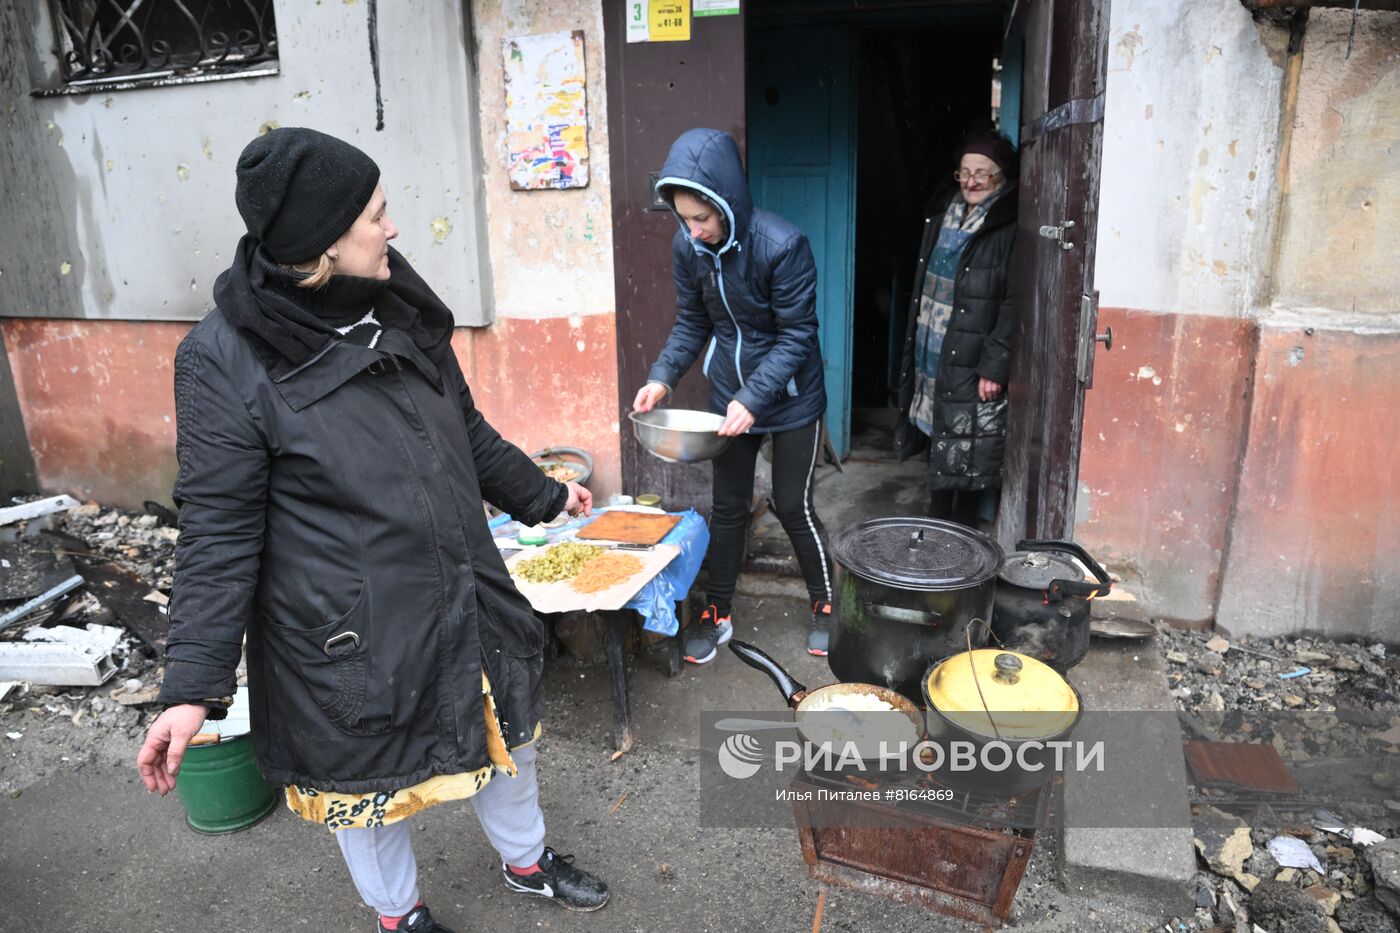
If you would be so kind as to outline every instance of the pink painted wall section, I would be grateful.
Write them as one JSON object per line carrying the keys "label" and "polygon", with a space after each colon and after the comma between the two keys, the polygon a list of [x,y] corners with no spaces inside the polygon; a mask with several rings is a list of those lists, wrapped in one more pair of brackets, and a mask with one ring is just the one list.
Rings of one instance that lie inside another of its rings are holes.
{"label": "pink painted wall section", "polygon": [[1100,309],[1099,330],[1111,325],[1115,336],[1112,352],[1097,352],[1093,388],[1086,396],[1075,538],[1123,579],[1119,585],[1138,601],[1104,603],[1102,609],[1128,615],[1163,617],[1190,624],[1209,620],[1214,614],[1240,455],[1254,340],[1254,324],[1244,320],[1189,314],[1166,314],[1119,308]]}
{"label": "pink painted wall section", "polygon": [[1400,425],[1400,334],[1264,325],[1261,331],[1249,441],[1240,481],[1240,499],[1230,544],[1217,623],[1229,632],[1275,634],[1312,630],[1400,641],[1400,447],[1395,426]]}
{"label": "pink painted wall section", "polygon": [[[147,498],[169,503],[176,471],[172,357],[190,325],[179,323],[0,319],[41,488],[135,509]],[[478,404],[501,434],[529,452],[547,446],[575,446],[588,450],[598,462],[590,488],[601,497],[619,490],[620,458],[616,426],[617,386],[613,316],[595,316],[533,320],[503,319],[487,330],[458,329],[453,341]]]}
{"label": "pink painted wall section", "polygon": [[501,318],[487,330],[458,330],[453,342],[479,408],[504,437],[529,452],[553,445],[583,448],[595,458],[595,474],[588,487],[600,498],[620,491],[621,470],[617,412],[618,400],[614,315],[602,314],[567,318]]}
{"label": "pink painted wall section", "polygon": [[146,498],[169,502],[176,471],[174,448],[173,358],[177,345],[192,325],[184,323],[150,323],[20,319],[0,320],[41,488],[54,493],[65,492],[111,504],[137,508]]}

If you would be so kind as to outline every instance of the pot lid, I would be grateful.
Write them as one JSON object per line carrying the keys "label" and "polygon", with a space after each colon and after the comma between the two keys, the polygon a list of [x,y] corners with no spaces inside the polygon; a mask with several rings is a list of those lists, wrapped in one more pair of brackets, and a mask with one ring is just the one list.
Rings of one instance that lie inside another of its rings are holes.
{"label": "pot lid", "polygon": [[929,591],[943,591],[978,585],[995,577],[1003,565],[1003,553],[999,545],[987,535],[953,522],[922,517],[890,517],[868,520],[841,532],[833,546],[834,555],[847,570],[870,581],[899,588]]}
{"label": "pot lid", "polygon": [[1024,740],[1053,738],[1066,732],[1074,723],[1080,711],[1079,695],[1064,678],[1043,662],[1019,653],[997,649],[980,649],[954,655],[935,665],[926,676],[925,691],[929,705],[955,724],[972,733],[989,738]]}
{"label": "pot lid", "polygon": [[1078,564],[1067,556],[1047,551],[1025,551],[1008,554],[999,579],[1013,585],[1039,591],[1047,590],[1054,579],[1078,582],[1085,580],[1085,574]]}

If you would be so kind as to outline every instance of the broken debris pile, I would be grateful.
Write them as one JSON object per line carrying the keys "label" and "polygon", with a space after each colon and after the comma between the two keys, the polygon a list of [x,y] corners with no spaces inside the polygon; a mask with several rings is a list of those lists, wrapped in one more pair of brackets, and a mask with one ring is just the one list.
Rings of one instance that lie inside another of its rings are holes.
{"label": "broken debris pile", "polygon": [[[21,725],[32,720],[24,712],[59,714],[76,719],[89,712],[95,718],[129,730],[141,726],[141,707],[154,702],[160,677],[159,662],[169,624],[165,609],[172,579],[177,532],[174,513],[152,502],[143,514],[79,503],[66,495],[17,502],[0,510],[0,715]],[[23,737],[23,728],[4,730],[11,742]]]}
{"label": "broken debris pile", "polygon": [[1185,753],[1193,783],[1192,815],[1199,866],[1195,917],[1174,922],[1170,929],[1279,933],[1400,931],[1400,660],[1382,644],[1337,642],[1311,638],[1240,639],[1163,629],[1160,636],[1187,743]]}

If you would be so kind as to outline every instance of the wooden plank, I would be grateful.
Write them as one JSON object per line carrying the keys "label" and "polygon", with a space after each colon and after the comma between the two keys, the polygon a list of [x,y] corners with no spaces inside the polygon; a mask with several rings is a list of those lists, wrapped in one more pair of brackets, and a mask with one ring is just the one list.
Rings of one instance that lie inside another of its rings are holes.
{"label": "wooden plank", "polygon": [[[579,593],[572,588],[569,580],[547,583],[534,583],[515,577],[513,581],[537,613],[556,613],[582,611],[589,612],[619,610],[648,582],[663,570],[681,552],[677,546],[659,544],[650,551],[617,551],[613,553],[633,554],[643,561],[641,569],[631,577],[608,589],[593,593]],[[543,547],[524,550],[510,557],[506,562],[509,570],[522,561],[543,555],[564,541]]]}
{"label": "wooden plank", "polygon": [[577,532],[576,537],[580,540],[597,540],[652,545],[660,543],[665,537],[681,520],[681,515],[662,515],[613,510],[602,514]]}
{"label": "wooden plank", "polygon": [[138,576],[109,560],[102,559],[99,555],[73,557],[80,573],[88,582],[88,591],[151,649],[157,652],[163,652],[170,625],[170,618],[145,598],[152,592],[152,587]]}
{"label": "wooden plank", "polygon": [[[1081,340],[1092,340],[1093,333],[1080,333],[1080,301],[1093,290],[1102,132],[1102,119],[1049,126],[1023,149],[1017,245],[1019,311],[1013,337],[1012,373],[1008,394],[1011,403],[1002,498],[996,537],[1006,546],[1023,537],[1070,538],[1073,528],[1085,385],[1079,381],[1075,366]],[[1079,111],[1097,112],[1086,105],[1103,92],[1107,56],[1108,0],[1059,0],[1054,4],[1031,4],[1024,23],[1027,62],[1023,117],[1032,123],[1042,114],[1075,101],[1087,102]],[[1039,233],[1042,226],[1059,226],[1072,221],[1066,239],[1074,245],[1069,251]]]}

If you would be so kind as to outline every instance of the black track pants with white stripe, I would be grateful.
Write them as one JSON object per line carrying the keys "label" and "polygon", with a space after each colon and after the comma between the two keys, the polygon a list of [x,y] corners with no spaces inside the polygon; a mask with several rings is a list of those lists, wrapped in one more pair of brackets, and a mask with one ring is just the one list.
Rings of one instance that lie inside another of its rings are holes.
{"label": "black track pants with white stripe", "polygon": [[[816,463],[821,451],[819,421],[806,426],[772,434],[773,509],[788,534],[812,600],[832,600],[832,565],[826,533],[813,504],[812,488]],[[707,555],[709,574],[707,602],[716,605],[724,615],[731,605],[744,553],[753,497],[756,460],[764,435],[748,434],[736,438],[714,462],[713,503],[710,544]]]}

